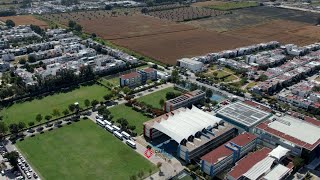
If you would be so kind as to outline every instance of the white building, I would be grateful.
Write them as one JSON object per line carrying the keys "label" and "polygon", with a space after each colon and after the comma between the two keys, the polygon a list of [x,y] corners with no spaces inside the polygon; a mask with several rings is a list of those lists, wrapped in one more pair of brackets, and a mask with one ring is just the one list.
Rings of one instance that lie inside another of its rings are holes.
{"label": "white building", "polygon": [[204,64],[201,62],[197,61],[187,58],[183,58],[181,59],[180,59],[176,62],[178,62],[178,66],[181,67],[187,68],[188,69],[194,72],[198,72],[203,70]]}

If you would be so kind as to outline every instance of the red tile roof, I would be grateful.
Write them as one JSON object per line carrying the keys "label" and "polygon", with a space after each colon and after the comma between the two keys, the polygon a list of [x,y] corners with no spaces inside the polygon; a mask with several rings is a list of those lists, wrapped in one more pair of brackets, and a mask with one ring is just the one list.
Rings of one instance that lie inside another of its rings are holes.
{"label": "red tile roof", "polygon": [[[311,151],[320,144],[320,139],[318,139],[318,141],[313,144],[310,144],[306,142],[300,140],[284,133],[269,127],[268,124],[272,121],[265,121],[256,126],[256,128],[260,129],[274,136],[276,136],[280,138],[284,139],[293,143],[296,145],[309,150]],[[312,121],[316,121],[314,120],[312,120],[312,118],[307,120],[306,121],[310,123],[313,122],[312,124],[316,125],[316,123]]]}
{"label": "red tile roof", "polygon": [[123,79],[128,79],[133,78],[139,76],[140,76],[140,74],[136,72],[130,72],[132,73],[125,74],[120,77]]}
{"label": "red tile roof", "polygon": [[215,149],[205,155],[200,158],[212,164],[214,164],[226,157],[232,155],[232,151],[229,149],[225,147],[225,145],[231,142],[243,147],[244,146],[255,140],[257,138],[255,135],[248,133],[245,133],[241,134],[232,139],[223,145],[222,145]]}
{"label": "red tile roof", "polygon": [[268,152],[269,154],[271,151],[271,149],[264,147],[264,148],[249,154],[237,162],[235,166],[233,168],[228,174],[230,176],[234,178],[234,179],[238,179],[252,167],[257,163],[264,159],[264,158],[268,156]]}

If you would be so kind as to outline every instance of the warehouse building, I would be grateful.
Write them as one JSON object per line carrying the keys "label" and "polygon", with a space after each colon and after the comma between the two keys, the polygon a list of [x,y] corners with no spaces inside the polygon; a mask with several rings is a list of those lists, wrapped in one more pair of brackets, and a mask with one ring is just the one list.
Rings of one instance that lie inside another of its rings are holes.
{"label": "warehouse building", "polygon": [[239,135],[232,139],[226,143],[213,150],[205,155],[201,157],[201,170],[207,174],[211,176],[214,176],[221,172],[233,164],[246,154],[251,151],[256,147],[257,141],[257,136],[254,135],[246,132],[244,133]]}
{"label": "warehouse building", "polygon": [[194,90],[196,91],[189,92],[175,98],[170,100],[167,100],[164,105],[164,109],[167,113],[168,112],[178,109],[182,107],[190,107],[195,104],[198,103],[205,98],[205,92],[204,92],[200,90]]}
{"label": "warehouse building", "polygon": [[314,159],[320,161],[320,123],[316,120],[310,118],[307,120],[303,120],[295,118],[287,115],[282,117],[276,117],[271,120],[266,121],[261,123],[254,128],[254,133],[259,136],[263,145],[273,148],[280,145],[286,148],[290,149],[292,154],[298,156],[304,155],[308,155],[310,160]]}
{"label": "warehouse building", "polygon": [[266,111],[262,110],[264,108],[255,107],[246,103],[238,101],[238,102],[233,103],[224,107],[220,110],[217,112],[217,116],[230,123],[237,127],[240,131],[244,131],[251,132],[253,131],[254,126],[265,120],[271,116],[271,113]]}
{"label": "warehouse building", "polygon": [[165,144],[170,144],[170,153],[178,157],[187,162],[189,162],[199,157],[227,141],[238,133],[235,127],[227,123],[223,123],[222,119],[219,118],[205,112],[194,106],[191,108],[193,109],[183,108],[170,112],[144,123],[144,136],[150,144],[164,150]]}

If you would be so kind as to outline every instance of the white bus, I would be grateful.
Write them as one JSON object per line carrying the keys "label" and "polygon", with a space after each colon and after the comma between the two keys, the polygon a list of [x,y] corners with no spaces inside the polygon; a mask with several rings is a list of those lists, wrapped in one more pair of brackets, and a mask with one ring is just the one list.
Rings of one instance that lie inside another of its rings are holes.
{"label": "white bus", "polygon": [[136,143],[130,140],[126,140],[126,144],[133,148],[136,148]]}
{"label": "white bus", "polygon": [[109,125],[106,125],[105,127],[108,131],[113,132],[114,130],[114,128]]}
{"label": "white bus", "polygon": [[127,133],[124,131],[122,131],[121,134],[122,134],[124,138],[129,139],[132,137]]}
{"label": "white bus", "polygon": [[114,125],[112,127],[115,129],[113,130],[120,132],[122,130],[120,128]]}
{"label": "white bus", "polygon": [[123,140],[123,136],[118,132],[116,131],[115,130],[113,134],[118,138],[121,140]]}
{"label": "white bus", "polygon": [[107,125],[111,126],[112,124],[112,123],[106,120],[104,120],[104,123]]}
{"label": "white bus", "polygon": [[103,127],[105,127],[106,124],[102,121],[98,119],[96,121],[97,124]]}

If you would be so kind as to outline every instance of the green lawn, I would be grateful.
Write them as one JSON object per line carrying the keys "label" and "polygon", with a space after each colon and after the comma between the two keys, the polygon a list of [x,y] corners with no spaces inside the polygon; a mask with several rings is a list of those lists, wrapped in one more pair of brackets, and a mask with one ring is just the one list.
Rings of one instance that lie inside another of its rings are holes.
{"label": "green lawn", "polygon": [[135,125],[136,127],[135,131],[138,135],[143,133],[143,122],[144,122],[150,119],[149,117],[143,115],[142,113],[132,110],[132,108],[124,105],[125,104],[121,104],[119,105],[118,105],[109,109],[112,115],[114,116],[113,119],[115,121],[120,118],[124,118],[128,120],[130,126],[131,125]]}
{"label": "green lawn", "polygon": [[244,1],[242,2],[230,2],[220,3],[215,5],[207,6],[207,8],[209,8],[219,10],[224,10],[222,11],[237,9],[243,8],[252,7],[258,6],[258,3],[256,2],[248,2]]}
{"label": "green lawn", "polygon": [[135,175],[140,171],[144,171],[144,174],[147,175],[149,169],[156,170],[155,166],[142,156],[138,154],[128,146],[123,143],[107,131],[99,127],[90,120],[81,120],[81,121],[40,135],[17,142],[17,146],[41,177],[46,180],[80,180],[95,179],[108,180],[129,179],[130,176]]}
{"label": "green lawn", "polygon": [[109,79],[105,78],[101,78],[100,77],[99,82],[105,85],[106,86],[111,87],[115,87],[120,85],[119,77],[114,77]]}
{"label": "green lawn", "polygon": [[164,89],[153,93],[139,98],[136,100],[143,102],[152,106],[155,108],[159,108],[160,109],[162,108],[159,103],[160,99],[162,99],[166,100],[166,93],[169,92],[181,93],[180,91],[176,90],[172,87],[170,87],[165,89]]}
{"label": "green lawn", "polygon": [[[103,96],[110,92],[105,87],[98,85],[93,85],[89,86],[81,86],[81,87],[66,93],[57,93],[53,95],[47,96],[41,99],[36,99],[22,103],[16,103],[9,107],[4,109],[0,112],[3,117],[3,119],[7,124],[14,123],[21,121],[25,122],[26,124],[29,122],[33,122],[37,123],[35,118],[38,113],[42,114],[43,118],[46,115],[52,115],[54,109],[59,109],[61,116],[63,110],[67,109],[70,104],[77,102],[79,101],[80,107],[84,107],[84,100],[87,99],[91,100],[95,99],[99,101],[103,100]],[[44,120],[41,121],[44,122]]]}

